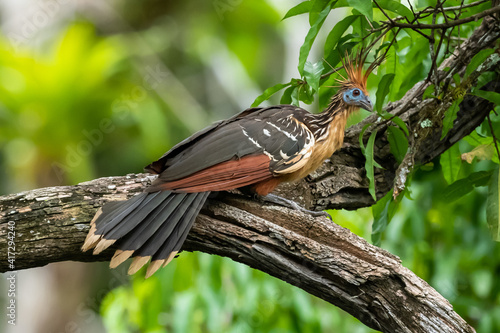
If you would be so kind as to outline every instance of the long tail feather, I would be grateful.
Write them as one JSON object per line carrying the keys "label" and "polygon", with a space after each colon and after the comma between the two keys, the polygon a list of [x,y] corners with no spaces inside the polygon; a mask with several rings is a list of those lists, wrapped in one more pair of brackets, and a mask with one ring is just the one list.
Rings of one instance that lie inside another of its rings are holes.
{"label": "long tail feather", "polygon": [[192,206],[188,212],[183,217],[182,223],[178,223],[175,229],[170,236],[168,240],[165,241],[160,249],[156,253],[153,257],[153,261],[154,260],[168,256],[171,252],[180,250],[186,238],[188,233],[191,228],[195,218],[199,211],[202,207],[207,198],[209,193],[205,191],[204,195],[201,195],[195,199],[197,199],[196,206]]}
{"label": "long tail feather", "polygon": [[164,224],[159,228],[157,232],[152,235],[148,242],[144,244],[141,248],[137,250],[137,255],[152,256],[157,252],[164,242],[169,240],[171,235],[174,233],[177,228],[185,226],[186,224],[183,220],[184,215],[188,213],[192,209],[191,205],[195,198],[195,196],[186,196],[179,204],[169,217],[172,222],[168,224]]}
{"label": "long tail feather", "polygon": [[110,268],[115,268],[129,258],[133,257],[128,273],[133,275],[151,259],[151,263],[147,270],[146,277],[150,276],[161,267],[169,263],[180,250],[195,219],[207,198],[210,192],[190,193],[175,193],[167,191],[148,193],[142,193],[126,201],[109,203],[99,210],[91,223],[91,228],[82,249],[84,251],[94,248],[94,254],[98,254],[113,245],[117,249],[110,263]]}
{"label": "long tail feather", "polygon": [[207,198],[208,198],[209,192],[205,192],[204,195],[198,195],[190,204],[189,209],[185,210],[176,225],[175,228],[161,246],[157,247],[153,256],[152,255],[151,263],[146,273],[146,278],[152,275],[161,267],[166,267],[177,254],[180,250],[187,236],[187,235],[193,224],[195,219]]}

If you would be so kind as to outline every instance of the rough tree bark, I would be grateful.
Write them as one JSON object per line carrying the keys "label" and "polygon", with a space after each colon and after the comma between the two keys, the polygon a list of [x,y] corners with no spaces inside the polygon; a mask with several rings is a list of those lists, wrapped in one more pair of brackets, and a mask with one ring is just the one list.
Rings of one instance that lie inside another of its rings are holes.
{"label": "rough tree bark", "polygon": [[[228,257],[282,279],[347,311],[370,327],[385,332],[475,332],[455,311],[450,303],[425,282],[403,266],[399,258],[369,243],[325,218],[315,218],[286,208],[260,204],[237,193],[218,193],[201,212],[183,248],[188,251],[201,251]],[[112,254],[111,250],[97,256],[79,251],[88,230],[88,224],[97,209],[107,201],[125,199],[141,191],[155,177],[145,174],[103,178],[77,185],[45,188],[0,197],[0,245],[9,251],[0,252],[0,272],[24,269],[64,260],[87,261],[109,260]],[[433,99],[421,100],[428,82],[420,82],[399,101],[388,105],[387,110],[406,121],[411,131],[410,152],[399,166],[390,153],[385,131],[388,123],[373,116],[366,120],[379,134],[376,143],[376,158],[385,169],[376,171],[377,198],[383,196],[394,186],[401,188],[408,173],[413,166],[430,161],[470,132],[482,122],[492,107],[488,102],[472,96],[465,97],[453,127],[444,139],[440,140],[442,115],[457,96],[451,89],[440,101]],[[346,136],[346,145],[318,170],[301,183],[281,187],[278,192],[314,209],[355,209],[373,204],[364,174],[364,158],[359,149],[358,138],[363,123],[348,129]],[[476,31],[440,68],[449,67],[448,71],[439,70],[439,80],[447,81],[456,73],[463,74],[470,59],[482,49],[492,46],[500,35],[500,26],[492,19],[487,17]],[[497,71],[500,58],[496,53],[471,75],[470,84],[484,71]],[[8,231],[15,232],[15,250],[7,247]],[[15,252],[15,262],[10,266],[8,252]],[[494,83],[484,89],[500,90]]]}

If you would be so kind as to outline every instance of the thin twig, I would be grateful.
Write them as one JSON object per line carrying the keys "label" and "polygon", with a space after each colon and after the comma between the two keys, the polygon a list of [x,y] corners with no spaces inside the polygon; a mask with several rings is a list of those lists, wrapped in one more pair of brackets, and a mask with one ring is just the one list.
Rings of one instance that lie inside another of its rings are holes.
{"label": "thin twig", "polygon": [[390,17],[382,8],[378,3],[376,0],[373,0],[373,1],[375,4],[383,14],[391,23],[392,25],[394,22]]}
{"label": "thin twig", "polygon": [[444,10],[443,5],[446,0],[442,1],[444,2],[438,2],[437,6],[441,11],[443,15],[445,22],[448,23],[448,18],[445,11]]}
{"label": "thin twig", "polygon": [[391,27],[387,27],[384,31],[371,42],[367,47],[367,49],[370,49],[382,38],[393,28]]}
{"label": "thin twig", "polygon": [[414,31],[421,35],[425,38],[429,40],[430,42],[433,41],[433,37],[429,36],[428,36],[421,31],[420,32],[419,28],[410,28]]}
{"label": "thin twig", "polygon": [[458,6],[448,7],[443,8],[443,11],[451,11],[460,10],[460,11],[465,8],[468,8],[477,6],[486,2],[491,1],[489,0],[483,0],[475,2],[465,5],[464,5],[462,0],[462,4]]}
{"label": "thin twig", "polygon": [[[437,60],[445,35],[446,31],[447,30],[443,29],[442,30],[439,42],[437,48],[433,57],[432,58],[432,63],[429,76],[430,75],[434,80],[433,84],[436,88],[436,92],[438,96],[439,94],[439,86],[437,68]],[[435,73],[432,76],[431,73]]]}
{"label": "thin twig", "polygon": [[[435,30],[436,29],[431,29],[429,43],[430,54],[432,61],[431,69],[430,70],[427,77],[427,81],[433,82],[433,71],[436,59],[436,54],[434,46],[435,42],[434,34]],[[436,7],[433,12],[432,15],[432,24],[435,24],[436,20],[437,12],[440,2],[439,0],[437,2],[437,3]],[[437,88],[437,86],[434,81],[434,83],[436,88]]]}
{"label": "thin twig", "polygon": [[391,20],[390,22],[386,21],[382,21],[382,23],[395,27],[407,28],[416,29],[446,29],[474,21],[476,21],[486,16],[494,14],[500,12],[500,5],[495,7],[491,8],[482,12],[471,16],[466,18],[450,21],[447,23],[422,24],[417,24],[401,23]]}
{"label": "thin twig", "polygon": [[[453,39],[453,37],[452,35],[455,28],[456,27],[452,27],[450,30],[447,38],[446,49],[444,56],[445,58],[448,54],[452,53],[450,50],[450,43]],[[455,20],[459,18],[461,14],[461,9],[459,9],[459,14],[453,13],[455,15],[454,18]],[[460,26],[457,27],[458,31],[458,34],[460,34]],[[463,5],[464,1],[465,0],[461,0],[461,5]],[[444,12],[443,10],[443,13],[445,16]]]}
{"label": "thin twig", "polygon": [[369,19],[365,16],[366,21],[367,21],[373,31],[374,28],[372,24]]}
{"label": "thin twig", "polygon": [[[415,19],[417,20],[417,22],[418,24],[418,19],[417,19],[418,15],[416,14],[412,4],[410,0],[407,0],[409,6]],[[411,23],[406,16],[404,16],[404,17],[408,23]]]}
{"label": "thin twig", "polygon": [[382,55],[375,60],[378,63],[377,66],[384,60],[393,44],[396,42],[396,38],[399,33],[399,32],[403,29],[399,28],[394,35],[390,43],[387,47],[383,55]]}
{"label": "thin twig", "polygon": [[490,114],[487,115],[488,122],[490,129],[493,140],[497,154],[497,155],[500,161],[500,151],[497,143],[497,139],[495,135],[492,123],[490,118]]}
{"label": "thin twig", "polygon": [[[448,54],[453,53],[450,50],[450,41],[453,39],[452,34],[455,27],[452,27],[449,32],[448,36],[446,40],[447,40],[446,49],[444,56],[445,58]],[[446,33],[446,30],[443,30],[443,34],[442,38],[443,38],[445,33]]]}
{"label": "thin twig", "polygon": [[[378,3],[376,0],[373,1],[375,4],[383,14],[389,21],[389,23],[388,24],[393,27],[397,26],[396,22],[393,21],[390,17]],[[422,35],[426,38],[430,40],[428,36],[427,36],[421,32],[415,29],[412,30],[414,30]],[[413,21],[412,23],[411,21],[410,25],[414,25]],[[432,37],[432,41],[434,40]],[[388,22],[383,22],[386,23]]]}
{"label": "thin twig", "polygon": [[[491,0],[482,0],[476,2],[465,5],[463,5],[463,1],[462,0],[462,5],[450,7],[444,7],[443,10],[444,12],[460,10],[461,12],[461,9],[469,8],[477,6],[489,1]],[[431,15],[434,10],[434,7],[428,7],[416,13],[412,10],[414,16],[417,16],[424,17],[420,15],[422,15],[426,13],[431,13]],[[392,20],[397,22],[408,18],[404,17],[406,16],[399,16],[392,19]],[[410,4],[410,8],[412,8],[411,6]]]}
{"label": "thin twig", "polygon": [[[340,66],[340,67],[335,68],[330,71],[326,73],[321,75],[320,78],[321,79],[322,79],[326,78],[342,69],[343,67],[344,69],[344,66]],[[333,68],[329,63],[328,63],[331,68]]]}
{"label": "thin twig", "polygon": [[[464,1],[466,0],[461,0],[461,4],[459,10],[458,9],[458,14],[456,14],[455,19],[458,19],[460,16],[462,12],[463,8],[466,8],[464,4]],[[459,39],[460,37],[460,31],[461,25],[457,26],[458,34]],[[458,48],[460,55],[461,49],[462,48]],[[451,34],[453,30],[453,28],[452,31],[450,32],[450,36],[451,38]],[[448,42],[449,44],[449,41]]]}

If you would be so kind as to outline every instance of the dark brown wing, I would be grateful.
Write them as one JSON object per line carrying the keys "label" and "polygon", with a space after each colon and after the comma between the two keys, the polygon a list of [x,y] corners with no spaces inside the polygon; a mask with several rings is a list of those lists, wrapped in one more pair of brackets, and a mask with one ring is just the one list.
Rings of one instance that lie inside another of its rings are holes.
{"label": "dark brown wing", "polygon": [[155,174],[159,174],[165,170],[168,166],[172,164],[172,160],[179,154],[188,149],[195,144],[201,139],[220,128],[227,124],[249,115],[250,114],[263,110],[263,108],[249,108],[230,118],[225,120],[218,121],[211,125],[197,132],[175,145],[167,152],[157,160],[145,167],[145,170]]}
{"label": "dark brown wing", "polygon": [[161,190],[172,190],[185,192],[219,191],[242,187],[270,179],[284,174],[293,172],[305,165],[311,153],[315,138],[305,125],[295,118],[308,111],[288,105],[280,105],[274,107],[248,110],[237,116],[217,124],[198,133],[172,149],[159,160],[150,165],[148,169],[161,172],[159,177],[147,191],[151,192]]}

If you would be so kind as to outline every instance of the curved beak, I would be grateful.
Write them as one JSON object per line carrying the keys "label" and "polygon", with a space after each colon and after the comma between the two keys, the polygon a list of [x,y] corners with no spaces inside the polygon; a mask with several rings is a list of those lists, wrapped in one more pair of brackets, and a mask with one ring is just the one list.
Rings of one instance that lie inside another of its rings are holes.
{"label": "curved beak", "polygon": [[359,102],[359,106],[364,109],[370,112],[374,111],[373,110],[373,105],[370,98],[367,96],[366,96],[360,101]]}

